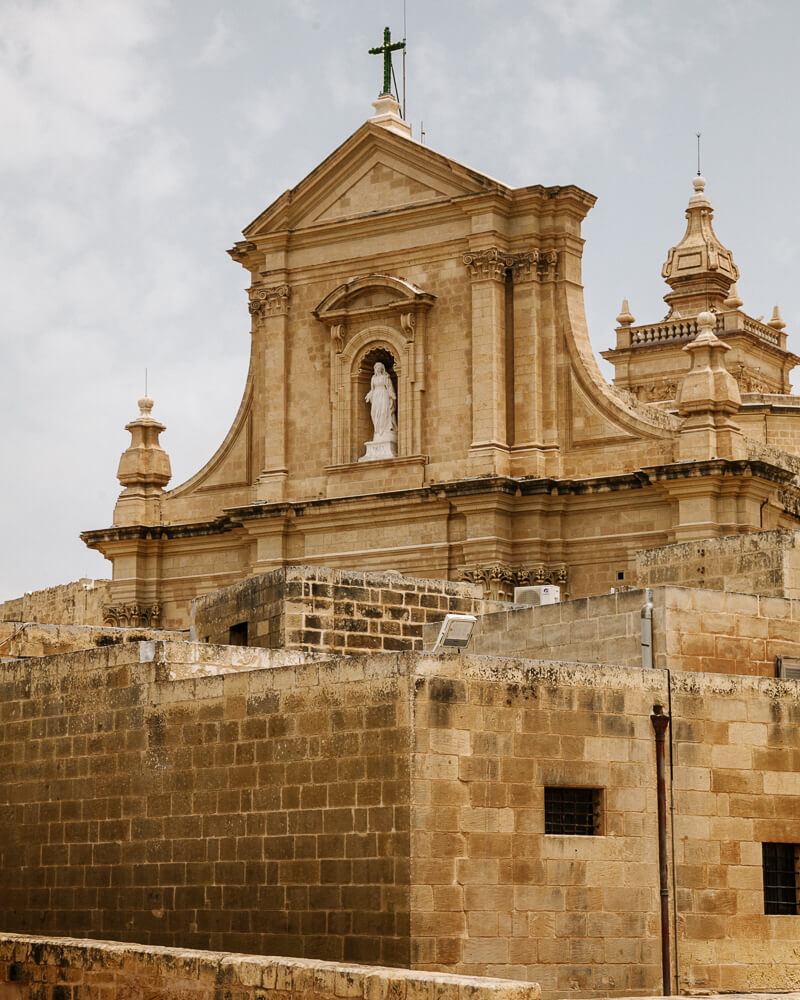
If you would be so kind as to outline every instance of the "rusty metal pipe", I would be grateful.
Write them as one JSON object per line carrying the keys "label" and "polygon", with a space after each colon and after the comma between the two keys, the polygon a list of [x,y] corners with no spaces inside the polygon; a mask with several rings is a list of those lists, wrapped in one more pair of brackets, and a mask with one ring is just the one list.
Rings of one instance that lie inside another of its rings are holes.
{"label": "rusty metal pipe", "polygon": [[669,899],[667,856],[666,768],[665,741],[670,719],[664,712],[663,705],[654,705],[651,720],[655,734],[656,747],[658,840],[662,970],[662,987],[664,997],[671,994]]}

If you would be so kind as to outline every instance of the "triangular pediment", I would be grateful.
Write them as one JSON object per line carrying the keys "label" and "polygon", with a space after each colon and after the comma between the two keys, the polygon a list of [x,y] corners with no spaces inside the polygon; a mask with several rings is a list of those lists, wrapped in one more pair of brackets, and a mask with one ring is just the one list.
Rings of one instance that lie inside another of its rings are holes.
{"label": "triangular pediment", "polygon": [[247,239],[284,229],[300,229],[401,208],[479,194],[496,193],[509,194],[511,190],[492,178],[474,171],[411,139],[396,135],[377,125],[366,123],[293,189],[280,197],[243,231]]}
{"label": "triangular pediment", "polygon": [[315,222],[356,216],[400,206],[435,200],[448,196],[448,192],[429,183],[429,178],[420,178],[390,162],[386,162],[386,158],[377,158],[359,177],[351,182],[347,177],[342,188],[316,217]]}

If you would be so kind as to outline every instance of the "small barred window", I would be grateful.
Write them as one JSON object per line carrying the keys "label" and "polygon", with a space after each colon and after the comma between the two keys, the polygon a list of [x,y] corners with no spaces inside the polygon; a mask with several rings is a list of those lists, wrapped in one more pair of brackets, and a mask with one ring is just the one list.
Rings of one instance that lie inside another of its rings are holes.
{"label": "small barred window", "polygon": [[600,832],[601,808],[601,789],[591,788],[545,787],[545,834],[597,836]]}
{"label": "small barred window", "polygon": [[798,845],[785,843],[762,843],[763,862],[764,906],[764,914],[779,914],[798,915],[800,911],[799,905],[800,889],[798,874],[798,859],[800,855]]}

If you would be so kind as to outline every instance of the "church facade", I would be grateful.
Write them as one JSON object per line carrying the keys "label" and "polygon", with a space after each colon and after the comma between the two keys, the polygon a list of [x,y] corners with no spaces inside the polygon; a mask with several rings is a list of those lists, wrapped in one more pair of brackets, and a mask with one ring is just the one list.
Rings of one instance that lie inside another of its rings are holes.
{"label": "church facade", "polygon": [[583,597],[636,582],[636,552],[674,542],[799,524],[800,400],[789,394],[788,374],[795,363],[778,312],[768,324],[744,314],[735,290],[736,265],[711,228],[712,209],[699,178],[687,210],[687,233],[665,264],[670,314],[661,323],[638,327],[626,307],[618,318],[617,345],[605,354],[616,367],[615,387],[603,379],[589,343],[581,282],[581,224],[596,199],[576,186],[511,188],[414,142],[392,96],[381,95],[375,114],[307,177],[260,214],[229,253],[250,275],[251,363],[240,408],[221,447],[194,477],[167,492],[169,461],[158,440],[163,426],[150,415],[152,400],[144,399],[118,474],[123,487],[110,528],[84,532],[83,540],[113,562],[113,578],[104,617],[107,624],[186,627],[192,598],[291,563],[480,582],[488,598],[509,599],[516,584],[559,583],[564,596]]}

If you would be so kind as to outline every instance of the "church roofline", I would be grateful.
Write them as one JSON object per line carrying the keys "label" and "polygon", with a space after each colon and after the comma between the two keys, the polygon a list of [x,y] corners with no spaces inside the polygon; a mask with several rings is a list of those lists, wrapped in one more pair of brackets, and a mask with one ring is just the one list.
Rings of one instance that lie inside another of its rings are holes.
{"label": "church roofline", "polygon": [[[367,121],[353,133],[293,187],[283,192],[242,230],[246,242],[261,234],[269,222],[285,216],[284,224],[277,227],[283,229],[290,228],[288,215],[292,205],[317,183],[322,183],[325,177],[348,152],[357,148],[369,138],[384,145],[395,148],[396,152],[418,158],[422,156],[455,179],[460,178],[471,190],[463,192],[462,198],[492,194],[512,200],[571,198],[587,210],[595,204],[597,197],[575,185],[531,185],[520,188],[514,188],[412,139],[396,135],[382,127]],[[245,241],[239,241],[229,252],[235,259],[241,259],[248,249]]]}

